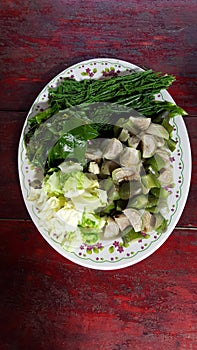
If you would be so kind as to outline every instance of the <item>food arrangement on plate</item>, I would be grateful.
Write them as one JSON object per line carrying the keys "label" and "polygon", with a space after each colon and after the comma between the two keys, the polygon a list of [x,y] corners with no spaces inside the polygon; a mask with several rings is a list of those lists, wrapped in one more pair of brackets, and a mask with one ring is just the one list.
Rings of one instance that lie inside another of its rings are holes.
{"label": "food arrangement on plate", "polygon": [[[127,266],[143,259],[157,249],[168,236],[176,222],[172,218],[176,211],[180,213],[179,204],[181,196],[182,176],[177,182],[175,175],[178,169],[182,171],[182,150],[179,142],[178,127],[184,129],[181,116],[187,113],[177,106],[166,91],[176,79],[172,75],[156,73],[151,70],[143,70],[126,62],[110,59],[97,59],[83,62],[66,70],[55,78],[41,93],[29,113],[21,138],[19,165],[23,194],[28,208],[33,220],[47,241],[57,250],[69,259],[85,266],[110,270],[112,262],[117,268]],[[172,203],[176,197],[176,205]]]}

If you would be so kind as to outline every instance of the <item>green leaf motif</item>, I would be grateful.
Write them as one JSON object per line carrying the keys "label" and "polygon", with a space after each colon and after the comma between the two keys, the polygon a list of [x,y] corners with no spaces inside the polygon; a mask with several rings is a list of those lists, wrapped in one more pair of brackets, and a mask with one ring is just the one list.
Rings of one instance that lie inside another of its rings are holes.
{"label": "green leaf motif", "polygon": [[97,254],[99,253],[99,249],[95,247],[94,246],[93,251],[96,255]]}
{"label": "green leaf motif", "polygon": [[110,252],[108,253],[113,253],[115,249],[114,246],[110,246],[108,250]]}

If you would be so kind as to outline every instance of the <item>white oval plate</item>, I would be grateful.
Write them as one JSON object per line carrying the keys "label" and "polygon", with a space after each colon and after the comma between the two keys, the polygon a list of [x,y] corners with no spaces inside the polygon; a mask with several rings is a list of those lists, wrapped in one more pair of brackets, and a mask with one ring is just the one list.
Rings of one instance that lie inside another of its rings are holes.
{"label": "white oval plate", "polygon": [[[173,123],[174,128],[173,135],[177,142],[177,147],[171,158],[173,165],[174,179],[175,185],[169,198],[170,211],[168,218],[168,227],[166,232],[162,234],[152,233],[148,239],[142,239],[136,242],[131,242],[127,249],[121,245],[121,240],[117,239],[109,241],[101,241],[93,246],[88,246],[82,243],[71,251],[67,251],[58,243],[52,240],[47,231],[40,226],[38,217],[33,203],[27,200],[30,189],[29,183],[35,176],[36,170],[28,161],[23,140],[28,117],[36,114],[39,110],[44,109],[48,106],[48,86],[55,87],[66,77],[72,77],[77,80],[94,78],[95,79],[115,73],[120,74],[132,70],[136,70],[141,71],[142,69],[128,62],[116,59],[106,58],[98,58],[81,62],[66,69],[50,81],[44,88],[34,102],[27,116],[21,135],[19,145],[18,158],[19,178],[24,201],[32,220],[39,231],[44,238],[55,250],[66,258],[80,265],[91,268],[103,270],[113,270],[133,265],[145,259],[157,250],[168,238],[174,229],[183,211],[187,198],[189,190],[191,174],[191,153],[189,140],[186,128],[182,117],[178,116],[174,118]],[[175,103],[171,96],[166,90],[162,90],[156,99],[166,100]]]}

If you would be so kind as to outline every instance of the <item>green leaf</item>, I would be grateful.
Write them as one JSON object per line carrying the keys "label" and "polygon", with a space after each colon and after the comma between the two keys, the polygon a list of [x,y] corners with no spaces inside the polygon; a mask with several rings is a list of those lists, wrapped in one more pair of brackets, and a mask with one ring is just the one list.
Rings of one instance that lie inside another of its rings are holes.
{"label": "green leaf", "polygon": [[94,246],[93,251],[96,255],[97,254],[99,253],[99,249],[95,247]]}
{"label": "green leaf", "polygon": [[115,250],[114,246],[110,246],[108,249],[108,250],[110,254],[114,252]]}

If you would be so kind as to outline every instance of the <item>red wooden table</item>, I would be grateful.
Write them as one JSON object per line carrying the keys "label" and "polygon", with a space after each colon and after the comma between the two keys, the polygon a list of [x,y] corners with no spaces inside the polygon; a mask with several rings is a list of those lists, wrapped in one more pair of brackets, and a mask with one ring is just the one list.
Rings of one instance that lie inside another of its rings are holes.
{"label": "red wooden table", "polygon": [[[0,350],[78,350],[171,349],[197,349],[197,314],[196,305],[197,279],[196,275],[197,193],[197,107],[196,103],[197,89],[197,71],[196,32],[197,2],[193,0],[186,2],[182,0],[164,1],[72,0],[2,0],[0,4],[0,58],[1,62],[0,115],[1,167],[1,215],[0,268],[1,272],[0,303]],[[44,240],[31,221],[24,204],[20,189],[17,168],[17,150],[21,130],[29,108],[40,91],[56,74],[73,64],[92,57],[115,57],[158,71],[174,74],[178,80],[169,90],[177,103],[190,114],[184,118],[190,137],[193,159],[193,171],[190,191],[187,203],[177,227],[163,246],[147,259],[134,266],[115,271],[99,271],[81,267],[67,260],[54,251]]]}

